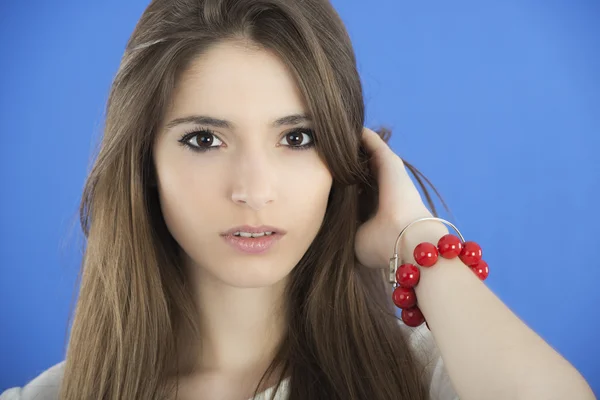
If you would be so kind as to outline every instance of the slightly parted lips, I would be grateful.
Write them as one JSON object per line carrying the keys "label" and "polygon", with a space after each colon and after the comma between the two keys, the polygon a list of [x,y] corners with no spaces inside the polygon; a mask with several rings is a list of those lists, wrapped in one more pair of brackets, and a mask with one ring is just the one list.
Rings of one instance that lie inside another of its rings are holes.
{"label": "slightly parted lips", "polygon": [[286,233],[286,231],[280,228],[275,227],[271,226],[263,225],[255,227],[253,226],[245,225],[243,226],[238,226],[230,229],[223,233],[222,232],[222,236],[228,236],[233,235],[237,232],[259,233],[266,232],[272,232],[282,235]]}

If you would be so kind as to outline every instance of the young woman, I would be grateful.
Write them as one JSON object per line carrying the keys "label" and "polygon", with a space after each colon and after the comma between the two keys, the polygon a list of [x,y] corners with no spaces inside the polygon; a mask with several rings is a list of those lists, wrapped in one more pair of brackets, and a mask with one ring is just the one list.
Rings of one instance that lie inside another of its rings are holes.
{"label": "young woman", "polygon": [[[406,172],[405,165],[378,134],[364,127],[364,104],[352,46],[340,18],[326,0],[155,0],[149,5],[131,37],[109,97],[103,142],[83,195],[80,220],[87,239],[79,295],[66,358],[24,387],[7,390],[1,399],[233,399],[347,399],[360,400],[407,399],[594,399],[589,387],[577,371],[503,305],[462,260],[440,258],[432,268],[419,268],[420,280],[413,290],[427,322],[413,328],[396,319],[387,269],[398,234],[413,221],[432,216]],[[398,247],[401,263],[416,263],[414,247],[423,242],[435,243],[450,231],[440,221],[424,221],[407,229]]]}

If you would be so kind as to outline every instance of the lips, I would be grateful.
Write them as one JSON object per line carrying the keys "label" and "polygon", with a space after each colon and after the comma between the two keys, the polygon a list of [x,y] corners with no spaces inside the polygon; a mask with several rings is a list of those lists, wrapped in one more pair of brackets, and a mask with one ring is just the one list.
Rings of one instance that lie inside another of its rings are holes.
{"label": "lips", "polygon": [[229,235],[223,236],[223,239],[233,248],[239,253],[248,254],[262,254],[267,252],[272,247],[283,237],[280,233],[271,235],[254,238],[241,237],[233,235]]}
{"label": "lips", "polygon": [[287,232],[281,228],[270,226],[264,225],[258,226],[242,225],[244,226],[239,226],[232,228],[221,234],[223,236],[233,236],[237,232],[257,233],[272,232],[279,235],[283,235]]}

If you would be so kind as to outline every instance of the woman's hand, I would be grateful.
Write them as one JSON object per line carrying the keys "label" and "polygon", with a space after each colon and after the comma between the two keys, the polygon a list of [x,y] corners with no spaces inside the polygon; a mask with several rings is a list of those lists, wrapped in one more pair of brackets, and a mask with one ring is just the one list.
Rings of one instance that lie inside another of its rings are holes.
{"label": "woman's hand", "polygon": [[376,214],[358,228],[355,243],[355,251],[359,262],[365,266],[375,268],[388,268],[389,260],[392,256],[395,242],[402,228],[417,219],[432,216],[422,200],[419,192],[409,176],[402,160],[383,140],[377,133],[365,127],[362,133],[362,141],[370,157],[370,167],[376,177],[379,190],[379,199]]}

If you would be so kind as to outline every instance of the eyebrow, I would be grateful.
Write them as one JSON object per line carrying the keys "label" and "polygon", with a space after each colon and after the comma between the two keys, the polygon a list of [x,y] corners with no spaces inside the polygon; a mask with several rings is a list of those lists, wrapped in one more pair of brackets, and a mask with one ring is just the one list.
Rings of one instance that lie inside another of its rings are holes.
{"label": "eyebrow", "polygon": [[[235,125],[229,121],[208,116],[195,115],[178,118],[172,120],[165,126],[168,130],[178,125],[185,124],[191,124],[206,125],[218,128],[233,129]],[[276,128],[277,127],[296,125],[305,122],[311,122],[312,120],[307,114],[293,114],[277,119],[272,122],[271,126]]]}

